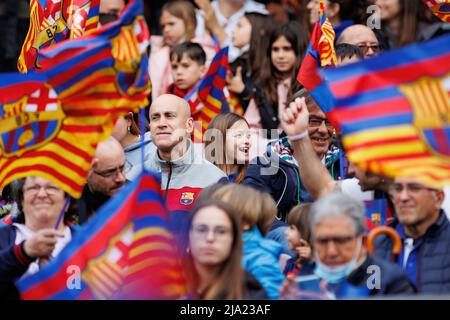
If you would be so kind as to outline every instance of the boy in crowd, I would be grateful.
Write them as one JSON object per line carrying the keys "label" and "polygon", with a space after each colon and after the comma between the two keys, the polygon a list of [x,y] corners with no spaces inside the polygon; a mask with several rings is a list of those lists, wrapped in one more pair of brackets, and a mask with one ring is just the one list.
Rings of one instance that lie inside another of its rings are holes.
{"label": "boy in crowd", "polygon": [[[198,85],[206,71],[206,55],[200,44],[189,42],[185,42],[176,46],[171,53],[172,73],[174,81],[168,88],[167,92],[183,98],[194,88]],[[193,106],[191,103],[191,114],[194,114],[196,110],[192,110]]]}

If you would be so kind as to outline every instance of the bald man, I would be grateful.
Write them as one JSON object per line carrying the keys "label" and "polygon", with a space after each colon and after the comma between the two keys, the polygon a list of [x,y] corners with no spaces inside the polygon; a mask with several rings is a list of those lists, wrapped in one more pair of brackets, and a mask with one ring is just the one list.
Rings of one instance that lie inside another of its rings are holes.
{"label": "bald man", "polygon": [[[165,195],[167,207],[171,211],[189,211],[194,204],[200,191],[204,188],[226,177],[225,173],[204,158],[202,154],[196,151],[190,138],[194,128],[194,122],[191,116],[189,105],[183,98],[170,94],[165,94],[158,97],[151,105],[149,113],[152,141],[158,150],[145,162],[145,167],[161,173],[161,189],[166,190]],[[130,180],[140,174],[141,169],[135,166],[126,177]]]}
{"label": "bald man", "polygon": [[373,30],[366,26],[361,24],[355,24],[345,29],[337,40],[337,44],[345,43],[355,45],[359,47],[362,50],[365,57],[369,57],[377,55],[380,53],[380,45],[378,40]]}
{"label": "bald man", "polygon": [[84,222],[115,194],[119,191],[121,187],[125,184],[126,180],[124,172],[125,166],[125,157],[123,149],[119,142],[115,138],[111,137],[98,144],[95,156],[93,159],[91,169],[89,170],[87,182],[81,198],[78,203],[80,213],[81,223]]}

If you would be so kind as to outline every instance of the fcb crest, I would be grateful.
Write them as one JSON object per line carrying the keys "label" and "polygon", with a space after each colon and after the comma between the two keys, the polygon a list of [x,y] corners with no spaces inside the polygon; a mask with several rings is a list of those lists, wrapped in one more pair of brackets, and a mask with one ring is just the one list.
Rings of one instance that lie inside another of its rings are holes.
{"label": "fcb crest", "polygon": [[47,83],[29,95],[9,103],[0,104],[0,153],[5,157],[19,156],[28,151],[38,148],[52,140],[56,136],[60,130],[64,116],[57,94]]}
{"label": "fcb crest", "polygon": [[400,90],[406,97],[409,101],[412,107],[414,116],[414,127],[418,130],[423,141],[433,153],[439,156],[450,158],[450,74],[448,74],[441,78],[432,78],[424,77],[410,84],[400,85]]}
{"label": "fcb crest", "polygon": [[185,205],[191,205],[194,201],[194,192],[183,192],[181,195],[180,200],[180,204]]}

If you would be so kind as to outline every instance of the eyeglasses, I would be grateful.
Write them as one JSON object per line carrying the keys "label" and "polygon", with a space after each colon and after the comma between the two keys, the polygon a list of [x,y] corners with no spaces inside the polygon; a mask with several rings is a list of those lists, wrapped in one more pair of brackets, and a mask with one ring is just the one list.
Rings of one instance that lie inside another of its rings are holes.
{"label": "eyeglasses", "polygon": [[215,239],[223,239],[230,234],[230,230],[227,228],[222,226],[218,226],[211,230],[209,226],[205,225],[197,225],[190,228],[193,233],[193,234],[200,238],[205,239],[212,230],[214,238]]}
{"label": "eyeglasses", "polygon": [[375,53],[379,53],[381,48],[380,45],[376,44],[368,44],[370,45],[362,44],[358,44],[358,47],[363,51],[364,55],[366,55],[370,49]]}
{"label": "eyeglasses", "polygon": [[54,195],[61,191],[61,189],[56,186],[50,185],[45,186],[35,185],[31,185],[33,186],[25,187],[23,189],[24,194],[27,194],[31,196],[34,196],[38,194],[42,188],[43,188],[47,195]]}
{"label": "eyeglasses", "polygon": [[351,240],[355,239],[356,236],[337,236],[335,237],[318,237],[314,239],[314,244],[315,242],[316,247],[320,247],[324,248],[327,247],[330,242],[333,242],[337,248],[341,248],[348,244]]}
{"label": "eyeglasses", "polygon": [[309,127],[316,128],[320,127],[324,121],[327,129],[334,129],[333,125],[331,123],[328,119],[319,117],[317,116],[309,116]]}
{"label": "eyeglasses", "polygon": [[116,168],[103,171],[92,171],[95,173],[105,178],[109,178],[113,176],[115,176],[120,173],[123,174],[125,169],[125,165],[123,165],[121,166]]}
{"label": "eyeglasses", "polygon": [[424,191],[426,190],[431,191],[436,191],[436,189],[433,189],[422,185],[418,183],[408,183],[404,185],[399,183],[394,183],[389,186],[389,193],[393,196],[397,196],[401,194],[405,189],[411,195],[418,195]]}

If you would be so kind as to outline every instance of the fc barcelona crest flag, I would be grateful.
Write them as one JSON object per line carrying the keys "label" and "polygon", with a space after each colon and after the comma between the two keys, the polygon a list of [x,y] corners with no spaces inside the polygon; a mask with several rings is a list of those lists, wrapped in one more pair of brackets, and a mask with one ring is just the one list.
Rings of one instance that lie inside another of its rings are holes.
{"label": "fc barcelona crest flag", "polygon": [[115,121],[120,115],[137,110],[147,105],[147,97],[150,91],[150,82],[148,73],[146,49],[149,41],[149,33],[144,18],[140,1],[132,1],[119,20],[104,27],[91,35],[56,45],[40,53],[43,71],[27,74],[4,74],[0,76],[0,189],[13,180],[31,175],[41,176],[56,183],[74,198],[78,198],[82,192],[97,144],[110,135]]}
{"label": "fc barcelona crest flag", "polygon": [[18,62],[18,69],[22,74],[39,67],[37,59],[39,51],[67,39],[73,39],[81,37],[84,34],[94,31],[97,27],[99,19],[99,8],[100,0],[30,0],[30,24],[27,36],[24,42]]}
{"label": "fc barcelona crest flag", "polygon": [[344,146],[350,161],[365,169],[381,175],[396,177],[414,177],[431,186],[441,187],[450,183],[450,37],[448,35],[430,41],[405,47],[367,60],[339,68],[323,70],[337,105],[327,115],[332,122],[342,130]]}
{"label": "fc barcelona crest flag", "polygon": [[81,227],[61,253],[46,265],[37,273],[19,280],[16,284],[20,291],[22,299],[59,300],[126,299],[170,299],[185,298],[188,293],[183,271],[179,263],[172,233],[169,228],[168,215],[164,207],[158,178],[149,172],[145,172],[104,205],[89,222]]}

